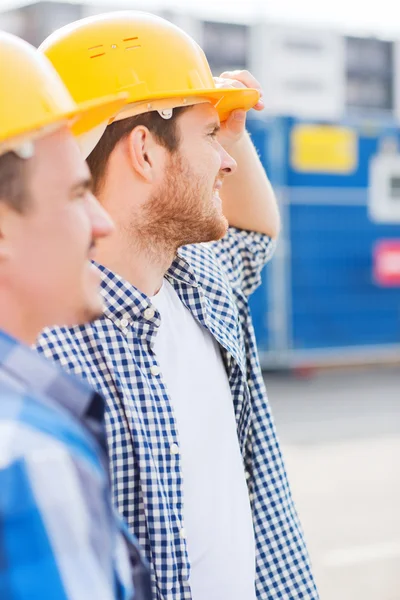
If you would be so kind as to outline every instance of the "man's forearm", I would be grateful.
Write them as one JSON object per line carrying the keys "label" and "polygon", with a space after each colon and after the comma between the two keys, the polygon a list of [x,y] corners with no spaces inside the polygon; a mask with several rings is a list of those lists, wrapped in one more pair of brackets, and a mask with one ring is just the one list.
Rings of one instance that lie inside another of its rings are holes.
{"label": "man's forearm", "polygon": [[267,234],[272,238],[276,238],[280,230],[280,217],[274,192],[248,133],[246,132],[240,140],[233,145],[228,150],[238,164],[236,172],[225,178],[221,192],[224,213],[228,220],[230,225],[238,228]]}

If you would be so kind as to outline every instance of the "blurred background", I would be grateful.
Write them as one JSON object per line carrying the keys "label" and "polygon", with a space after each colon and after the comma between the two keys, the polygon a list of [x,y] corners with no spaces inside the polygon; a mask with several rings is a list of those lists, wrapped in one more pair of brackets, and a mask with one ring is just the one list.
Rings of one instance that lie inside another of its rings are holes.
{"label": "blurred background", "polygon": [[248,68],[262,82],[266,111],[249,115],[248,128],[278,197],[283,220],[283,230],[276,255],[264,271],[262,284],[252,298],[252,311],[265,378],[297,504],[302,519],[323,600],[400,600],[400,400],[399,396],[400,330],[400,21],[388,0],[370,4],[337,0],[330,5],[312,0],[248,0],[240,4],[223,0],[130,0],[69,2],[0,0],[0,28],[18,35],[38,46],[56,28],[79,18],[113,10],[130,8],[150,11],[171,20],[192,35],[204,49],[215,76],[224,70]]}

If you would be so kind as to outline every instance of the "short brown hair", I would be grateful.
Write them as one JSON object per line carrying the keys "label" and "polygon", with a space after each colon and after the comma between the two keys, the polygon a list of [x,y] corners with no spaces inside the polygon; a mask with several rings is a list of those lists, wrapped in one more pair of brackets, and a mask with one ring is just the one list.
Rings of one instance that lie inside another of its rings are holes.
{"label": "short brown hair", "polygon": [[101,187],[111,153],[119,142],[130,134],[133,129],[138,126],[145,126],[155,137],[159,143],[171,152],[175,152],[179,146],[180,139],[177,127],[177,118],[190,107],[181,107],[173,109],[173,116],[169,119],[162,118],[157,111],[152,111],[118,121],[116,121],[107,127],[99,142],[87,159],[88,164],[92,175],[94,187],[94,192],[98,193]]}
{"label": "short brown hair", "polygon": [[27,169],[26,160],[11,151],[0,156],[0,201],[6,203],[17,212],[22,213],[26,210],[28,203],[29,195],[26,184],[27,180]]}

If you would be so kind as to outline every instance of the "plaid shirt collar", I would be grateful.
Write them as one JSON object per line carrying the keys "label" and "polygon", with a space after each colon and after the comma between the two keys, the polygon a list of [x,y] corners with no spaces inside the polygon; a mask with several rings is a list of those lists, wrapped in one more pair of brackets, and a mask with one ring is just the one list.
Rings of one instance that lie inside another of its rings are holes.
{"label": "plaid shirt collar", "polygon": [[[104,312],[104,316],[108,318],[118,326],[123,319],[129,320],[138,320],[142,319],[144,310],[149,307],[151,302],[149,297],[123,278],[103,265],[93,261],[93,264],[98,268],[102,275],[101,290],[105,305]],[[165,277],[170,280],[174,280],[196,289],[199,285],[195,274],[189,263],[178,253],[170,267],[166,273]]]}
{"label": "plaid shirt collar", "polygon": [[86,426],[104,448],[105,443],[103,423],[104,413],[104,400],[98,393],[93,392],[87,384],[74,376],[60,369],[53,363],[48,361],[28,347],[6,333],[0,330],[0,381],[2,375],[18,387],[27,391],[41,401],[54,406],[61,407]]}

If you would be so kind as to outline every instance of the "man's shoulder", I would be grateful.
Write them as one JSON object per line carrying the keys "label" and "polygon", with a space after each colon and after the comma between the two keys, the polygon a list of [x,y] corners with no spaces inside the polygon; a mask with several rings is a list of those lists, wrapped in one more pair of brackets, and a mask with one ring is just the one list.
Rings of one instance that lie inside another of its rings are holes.
{"label": "man's shoulder", "polygon": [[45,461],[50,458],[54,461],[58,457],[67,455],[74,459],[81,459],[94,465],[98,463],[97,445],[78,421],[64,409],[46,401],[45,397],[40,397],[30,393],[23,393],[6,386],[2,385],[0,396],[0,470],[17,463],[29,462],[36,459]]}
{"label": "man's shoulder", "polygon": [[57,363],[68,371],[87,379],[87,373],[88,365],[95,361],[96,357],[95,348],[102,343],[99,334],[99,325],[97,322],[73,327],[57,327],[45,329],[36,342],[35,349],[48,359]]}
{"label": "man's shoulder", "polygon": [[[76,346],[77,348],[86,343],[91,343],[96,332],[97,328],[97,323],[103,319],[101,318],[95,321],[81,325],[72,326],[68,327],[64,326],[58,326],[44,329],[39,338],[40,343],[44,339],[48,348],[53,349],[53,340],[56,338],[63,341],[70,346]],[[37,343],[35,347],[42,345]],[[60,347],[57,345],[58,350],[61,351]]]}

